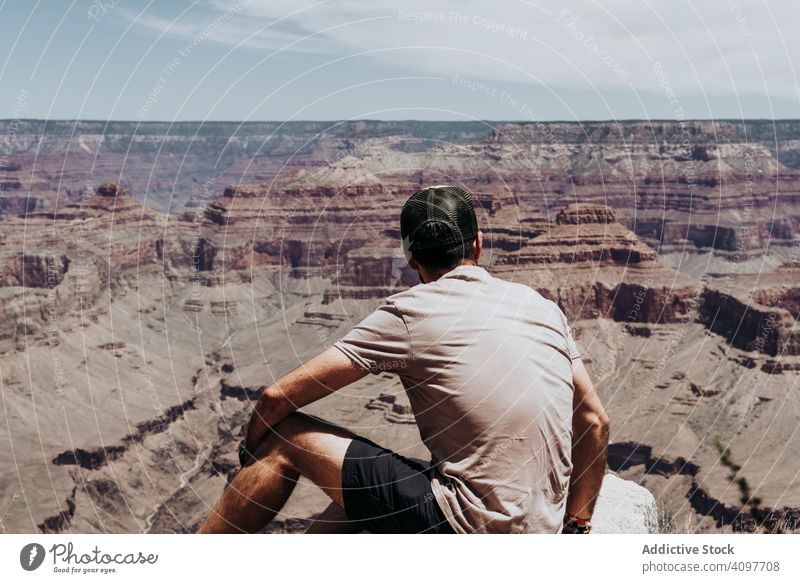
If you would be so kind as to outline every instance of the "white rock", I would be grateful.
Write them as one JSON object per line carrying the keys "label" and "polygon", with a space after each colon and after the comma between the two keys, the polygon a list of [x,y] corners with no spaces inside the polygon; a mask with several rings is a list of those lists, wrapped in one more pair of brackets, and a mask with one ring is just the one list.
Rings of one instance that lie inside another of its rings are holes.
{"label": "white rock", "polygon": [[643,487],[631,481],[624,480],[609,472],[604,478],[592,521],[592,533],[603,534],[646,534],[650,532],[655,520],[657,513],[656,503],[653,494]]}

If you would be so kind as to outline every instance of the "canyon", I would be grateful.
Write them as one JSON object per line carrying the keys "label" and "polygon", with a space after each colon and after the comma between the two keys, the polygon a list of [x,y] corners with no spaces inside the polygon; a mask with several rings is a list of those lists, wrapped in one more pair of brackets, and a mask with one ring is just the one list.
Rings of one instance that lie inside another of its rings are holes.
{"label": "canyon", "polygon": [[[418,283],[399,246],[399,212],[408,195],[429,184],[453,183],[471,191],[487,246],[482,263],[493,275],[531,286],[560,306],[572,324],[579,348],[612,420],[609,468],[651,491],[659,508],[681,532],[754,531],[751,500],[744,500],[735,480],[745,476],[763,511],[796,530],[800,516],[800,469],[792,454],[798,449],[800,340],[800,121],[527,123],[376,121],[209,124],[150,124],[17,120],[0,122],[2,217],[0,221],[0,379],[3,394],[0,432],[0,528],[6,532],[193,532],[237,469],[236,447],[261,389],[335,341],[388,296]],[[397,376],[381,372],[307,407],[308,411],[346,426],[405,455],[427,455]],[[267,531],[301,532],[324,511],[326,496],[302,480],[284,511]],[[716,444],[723,443],[740,468],[733,477]]]}

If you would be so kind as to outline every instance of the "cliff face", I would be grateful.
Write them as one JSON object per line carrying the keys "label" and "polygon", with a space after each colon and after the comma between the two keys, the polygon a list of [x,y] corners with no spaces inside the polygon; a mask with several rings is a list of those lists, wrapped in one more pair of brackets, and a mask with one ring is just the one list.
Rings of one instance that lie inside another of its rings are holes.
{"label": "cliff face", "polygon": [[111,179],[121,181],[151,207],[160,211],[178,211],[210,202],[228,184],[269,181],[287,171],[323,167],[349,151],[358,152],[362,141],[368,138],[399,139],[400,147],[411,137],[423,140],[443,140],[457,143],[479,140],[486,134],[486,126],[479,123],[454,123],[361,121],[338,123],[322,122],[162,123],[14,120],[15,127],[10,131],[11,121],[0,121],[0,148],[9,155],[0,168],[0,184],[3,194],[2,212],[17,214],[63,207],[91,193],[99,183]]}
{"label": "cliff face", "polygon": [[[570,319],[585,360],[613,419],[613,469],[653,490],[675,515],[706,531],[741,523],[741,504],[720,466],[710,436],[718,434],[732,449],[769,509],[800,508],[800,483],[781,469],[792,465],[786,456],[800,445],[791,408],[784,406],[800,373],[800,354],[795,319],[800,311],[800,278],[793,252],[798,229],[794,168],[785,164],[786,146],[771,151],[755,127],[748,143],[736,124],[694,124],[688,158],[673,125],[548,124],[554,143],[534,124],[510,124],[488,133],[471,125],[418,127],[395,124],[366,123],[310,139],[321,125],[279,135],[266,161],[254,158],[257,179],[249,183],[250,170],[232,178],[219,196],[197,194],[193,206],[167,215],[149,209],[150,191],[104,184],[55,204],[43,185],[37,211],[0,221],[4,255],[0,262],[0,360],[8,422],[1,428],[16,450],[0,452],[0,467],[19,469],[33,517],[14,501],[15,481],[0,481],[0,493],[11,502],[4,524],[15,530],[66,531],[192,531],[236,469],[235,446],[259,389],[336,340],[387,296],[418,283],[402,255],[396,218],[405,199],[422,185],[456,181],[472,192],[487,245],[480,263],[497,276],[524,283],[558,303]],[[427,455],[409,415],[407,400],[395,378],[380,374],[308,409],[411,456]],[[324,508],[324,495],[299,487],[286,514],[308,520]],[[252,156],[256,135],[230,146],[241,156]],[[118,148],[124,139],[85,140],[83,146]],[[142,139],[142,156],[161,142],[153,135]],[[239,172],[244,165],[234,155],[226,172]],[[771,189],[777,175],[783,188],[777,202]],[[47,147],[54,156],[65,146],[55,138]],[[70,151],[81,157],[81,142],[68,141]],[[778,129],[792,135],[800,130],[789,122]],[[8,173],[23,175],[24,159]],[[211,134],[198,141],[213,151]],[[79,163],[70,170],[73,180],[82,173]]]}
{"label": "cliff face", "polygon": [[[724,336],[731,345],[747,350],[768,354],[772,356],[781,355],[791,356],[800,354],[800,332],[796,329],[794,316],[788,310],[777,307],[769,307],[752,302],[715,290],[705,290],[700,315],[701,320],[713,331]],[[798,290],[792,290],[795,295]]]}
{"label": "cliff face", "polygon": [[503,186],[539,208],[560,208],[577,201],[608,205],[618,210],[620,220],[654,247],[684,245],[734,252],[763,248],[767,242],[788,242],[797,234],[800,223],[800,125],[797,121],[733,122],[507,123],[488,129],[483,122],[444,122],[438,123],[365,121],[334,123],[304,122],[242,124],[47,122],[22,120],[9,141],[8,132],[0,133],[0,144],[11,152],[1,171],[4,211],[13,214],[60,208],[85,196],[101,180],[114,176],[130,186],[151,208],[174,212],[208,205],[227,184],[267,183],[306,173],[314,176],[308,185],[339,192],[345,183],[352,195],[366,190],[360,183],[366,176],[382,176],[385,169],[408,168],[401,181],[417,185],[431,173]]}
{"label": "cliff face", "polygon": [[69,258],[64,255],[17,255],[4,258],[4,265],[0,266],[0,272],[3,276],[0,280],[0,286],[5,287],[17,286],[21,287],[42,288],[50,286],[55,287],[61,283],[69,269]]}

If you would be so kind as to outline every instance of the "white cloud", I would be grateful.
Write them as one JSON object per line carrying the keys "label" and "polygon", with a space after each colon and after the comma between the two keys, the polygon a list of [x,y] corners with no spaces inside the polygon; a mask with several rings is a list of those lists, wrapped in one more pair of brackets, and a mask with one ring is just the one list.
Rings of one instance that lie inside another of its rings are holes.
{"label": "white cloud", "polygon": [[[539,82],[548,87],[566,87],[660,91],[652,67],[657,60],[675,91],[730,94],[765,93],[786,98],[799,96],[794,60],[800,53],[800,37],[792,28],[800,15],[798,3],[748,0],[708,2],[661,0],[591,2],[584,0],[508,0],[489,3],[472,0],[446,0],[434,4],[421,0],[386,1],[352,0],[323,1],[257,0],[213,0],[206,4],[203,15],[191,15],[174,24],[169,34],[190,38],[221,13],[234,13],[210,38],[215,42],[258,50],[275,50],[309,34],[311,38],[292,45],[290,51],[318,53],[332,58],[368,50],[374,63],[400,66],[421,74],[468,76],[498,82]],[[156,31],[166,30],[170,21],[150,14],[138,24]]]}

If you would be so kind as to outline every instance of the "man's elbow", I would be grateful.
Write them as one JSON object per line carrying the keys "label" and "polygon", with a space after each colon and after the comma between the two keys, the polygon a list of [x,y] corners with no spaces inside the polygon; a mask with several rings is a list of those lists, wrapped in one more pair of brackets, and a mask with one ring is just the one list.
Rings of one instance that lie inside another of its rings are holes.
{"label": "man's elbow", "polygon": [[610,419],[604,411],[595,412],[589,413],[585,421],[587,428],[591,429],[595,433],[607,433],[610,427]]}
{"label": "man's elbow", "polygon": [[596,419],[594,420],[594,424],[598,430],[600,430],[605,433],[609,432],[611,422],[609,417],[603,408],[602,410],[596,412],[595,415]]}
{"label": "man's elbow", "polygon": [[262,393],[257,406],[257,411],[262,415],[268,418],[281,418],[295,410],[291,403],[279,386],[275,385],[271,385],[263,389]]}
{"label": "man's elbow", "polygon": [[608,438],[610,431],[610,419],[604,409],[592,409],[581,413],[578,417],[575,429],[579,435],[591,435],[595,438],[601,439],[604,443],[608,443]]}
{"label": "man's elbow", "polygon": [[601,411],[597,413],[597,418],[595,422],[595,426],[596,430],[602,437],[603,442],[606,446],[609,440],[610,428],[611,421],[605,410],[601,410]]}

